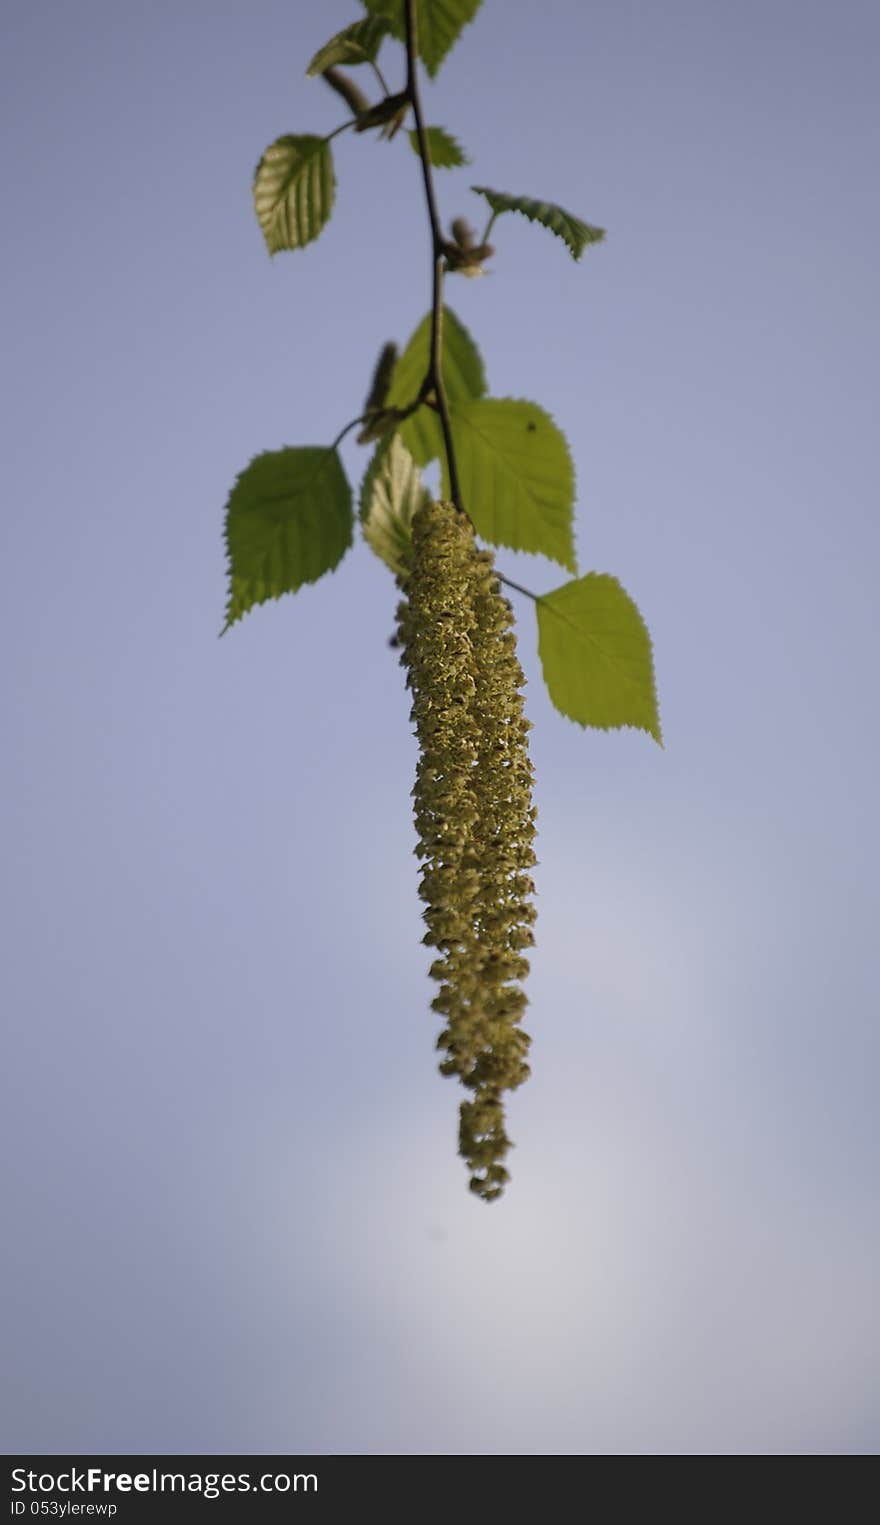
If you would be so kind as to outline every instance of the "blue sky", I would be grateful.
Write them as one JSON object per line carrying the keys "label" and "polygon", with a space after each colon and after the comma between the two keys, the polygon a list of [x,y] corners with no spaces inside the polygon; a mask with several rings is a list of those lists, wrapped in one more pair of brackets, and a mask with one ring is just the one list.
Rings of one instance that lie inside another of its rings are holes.
{"label": "blue sky", "polygon": [[[488,0],[426,93],[428,117],[458,135],[474,164],[437,178],[444,216],[482,215],[470,183],[549,198],[609,231],[575,266],[559,242],[513,216],[498,224],[492,277],[450,286],[449,301],[479,342],[494,394],[535,399],[566,431],[576,462],[580,567],[615,573],[641,605],[653,635],[666,751],[636,732],[586,733],[554,712],[541,685],[531,605],[517,605],[537,777],[540,923],[530,986],[533,1077],[511,1102],[513,1186],[493,1209],[471,1198],[455,1147],[458,1093],[436,1074],[410,810],[415,748],[391,634],[395,588],[363,544],[318,586],[255,612],[223,639],[222,504],[236,474],[259,449],[326,442],[359,410],[379,344],[407,336],[428,306],[428,251],[417,160],[405,144],[338,140],[338,205],[319,243],[269,262],[249,202],[250,175],[263,147],[282,131],[328,132],[341,118],[333,94],[303,75],[313,50],[358,13],[355,4],[11,3],[3,52],[5,598],[4,923],[7,1044],[2,1117],[10,1247],[3,1297],[10,1379],[2,1432],[8,1450],[367,1452],[875,1451],[880,1437],[877,1161],[876,471],[878,11],[868,3],[510,3]],[[543,592],[564,579],[548,563],[502,553],[498,564]],[[367,457],[348,438],[344,459],[356,484]]]}

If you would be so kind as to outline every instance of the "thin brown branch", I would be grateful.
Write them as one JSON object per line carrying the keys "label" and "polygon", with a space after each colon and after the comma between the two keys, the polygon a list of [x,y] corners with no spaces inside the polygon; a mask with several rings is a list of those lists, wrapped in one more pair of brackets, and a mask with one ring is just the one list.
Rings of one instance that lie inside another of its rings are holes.
{"label": "thin brown branch", "polygon": [[407,55],[407,92],[414,114],[431,235],[432,255],[432,316],[428,373],[422,390],[426,393],[432,389],[436,397],[446,455],[452,501],[460,512],[466,513],[461,496],[449,411],[442,373],[443,278],[445,265],[444,240],[440,223],[418,82],[417,47],[417,29],[415,0],[405,0],[406,51]]}

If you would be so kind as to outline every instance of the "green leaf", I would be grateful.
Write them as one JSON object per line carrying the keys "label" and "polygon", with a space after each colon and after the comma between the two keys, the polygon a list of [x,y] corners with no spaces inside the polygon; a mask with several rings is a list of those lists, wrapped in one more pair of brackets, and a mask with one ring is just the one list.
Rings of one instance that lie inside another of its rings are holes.
{"label": "green leaf", "polygon": [[336,449],[309,446],[260,453],[237,478],[227,504],[225,533],[229,560],[229,593],[225,631],[254,605],[294,591],[336,567],[351,543],[353,520],[351,492]]}
{"label": "green leaf", "polygon": [[[528,401],[490,398],[456,403],[450,406],[452,431],[463,503],[479,535],[491,543],[547,556],[574,572],[576,565],[573,537],[574,470],[566,439],[546,411]],[[445,454],[441,457],[444,495],[451,491]]]}
{"label": "green leaf", "polygon": [[283,250],[300,248],[317,238],[329,218],[335,195],[335,180],[331,150],[325,139],[310,135],[286,135],[279,138],[266,149],[256,169],[253,188],[255,209],[270,255]]}
{"label": "green leaf", "polygon": [[[483,396],[487,388],[482,359],[471,335],[447,306],[443,316],[443,373],[445,390],[450,404]],[[388,407],[404,408],[412,402],[418,393],[427,371],[430,351],[431,316],[430,312],[416,328],[396,365],[386,403]],[[401,439],[419,466],[423,466],[442,453],[442,434],[437,414],[424,404],[400,426]]]}
{"label": "green leaf", "polygon": [[374,551],[396,576],[406,572],[411,558],[411,524],[414,513],[430,496],[422,484],[420,472],[400,439],[393,435],[378,446],[368,467],[361,487],[360,512],[364,537]]}
{"label": "green leaf", "polygon": [[[443,60],[457,39],[465,25],[472,21],[482,0],[416,0],[418,51],[430,76],[435,76]],[[405,41],[404,0],[362,0],[370,16],[386,16],[392,34],[401,41]]]}
{"label": "green leaf", "polygon": [[[470,162],[456,139],[442,128],[428,126],[425,130],[429,161],[435,168],[460,167]],[[409,141],[415,153],[420,156],[420,148],[417,130],[413,129],[409,134]]]}
{"label": "green leaf", "polygon": [[537,601],[540,658],[550,696],[557,709],[580,724],[604,729],[631,726],[647,731],[662,745],[649,634],[637,607],[614,576],[592,573],[566,584]]}
{"label": "green leaf", "polygon": [[506,211],[516,211],[547,228],[566,243],[575,260],[579,259],[586,245],[604,240],[605,230],[585,223],[555,204],[520,196],[513,196],[486,188],[474,186],[470,188],[485,198],[496,216]]}
{"label": "green leaf", "polygon": [[314,55],[306,72],[310,78],[320,74],[329,67],[339,65],[353,66],[375,61],[382,40],[389,30],[387,19],[381,16],[369,16],[353,23],[338,33]]}

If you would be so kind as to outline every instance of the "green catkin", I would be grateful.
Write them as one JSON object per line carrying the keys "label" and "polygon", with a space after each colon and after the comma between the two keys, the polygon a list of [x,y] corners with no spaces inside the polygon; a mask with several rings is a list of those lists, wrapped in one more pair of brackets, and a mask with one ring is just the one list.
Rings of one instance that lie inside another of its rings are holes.
{"label": "green catkin", "polygon": [[352,113],[356,117],[369,110],[371,104],[358,85],[349,76],[344,74],[336,67],[331,65],[322,71],[325,80],[345,101]]}
{"label": "green catkin", "polygon": [[461,1105],[459,1149],[471,1169],[471,1189],[487,1201],[499,1197],[509,1176],[503,1161],[511,1145],[504,1126],[503,1093],[528,1078],[528,1038],[520,1024],[527,1000],[520,984],[530,968],[522,950],[532,945],[535,812],[531,800],[532,775],[521,692],[525,680],[516,653],[510,605],[500,594],[491,554],[477,549],[471,523],[449,503],[428,503],[414,514],[412,562],[398,614],[402,659],[407,668],[420,754],[413,794],[426,933],[423,941],[439,953],[429,971],[441,988],[431,1005],[446,1021],[438,1042],[444,1075],[457,1075],[474,1096]]}

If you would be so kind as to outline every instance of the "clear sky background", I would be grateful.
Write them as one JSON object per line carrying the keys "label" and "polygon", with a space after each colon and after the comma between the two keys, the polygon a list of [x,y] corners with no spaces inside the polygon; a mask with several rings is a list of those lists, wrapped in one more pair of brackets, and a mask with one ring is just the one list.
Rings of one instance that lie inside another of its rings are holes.
{"label": "clear sky background", "polygon": [[[615,573],[640,604],[654,637],[666,751],[638,732],[584,732],[551,709],[539,675],[532,606],[518,604],[540,812],[539,933],[530,984],[533,1078],[511,1101],[513,1185],[495,1207],[471,1198],[456,1150],[458,1088],[437,1076],[409,797],[416,751],[391,633],[396,590],[362,543],[324,582],[252,613],[223,640],[222,506],[236,473],[261,449],[326,442],[359,410],[381,341],[406,338],[429,303],[428,248],[417,161],[405,141],[338,140],[338,206],[319,243],[269,262],[249,201],[260,151],[280,132],[328,132],[342,117],[333,93],[303,75],[313,50],[359,13],[355,2],[7,0],[2,51],[4,596],[3,903],[6,1391],[0,1433],[5,1451],[524,1452],[875,1451],[880,1440],[877,1152],[877,470],[879,9],[869,0],[487,1],[426,93],[428,118],[459,135],[474,165],[437,177],[444,215],[482,216],[470,183],[549,198],[609,230],[578,266],[550,235],[513,216],[499,222],[492,277],[450,283],[449,302],[480,342],[493,392],[539,401],[567,432],[576,462],[580,567]],[[551,565],[502,552],[498,564],[543,592],[565,580]],[[343,454],[356,484],[368,456],[348,439]]]}

